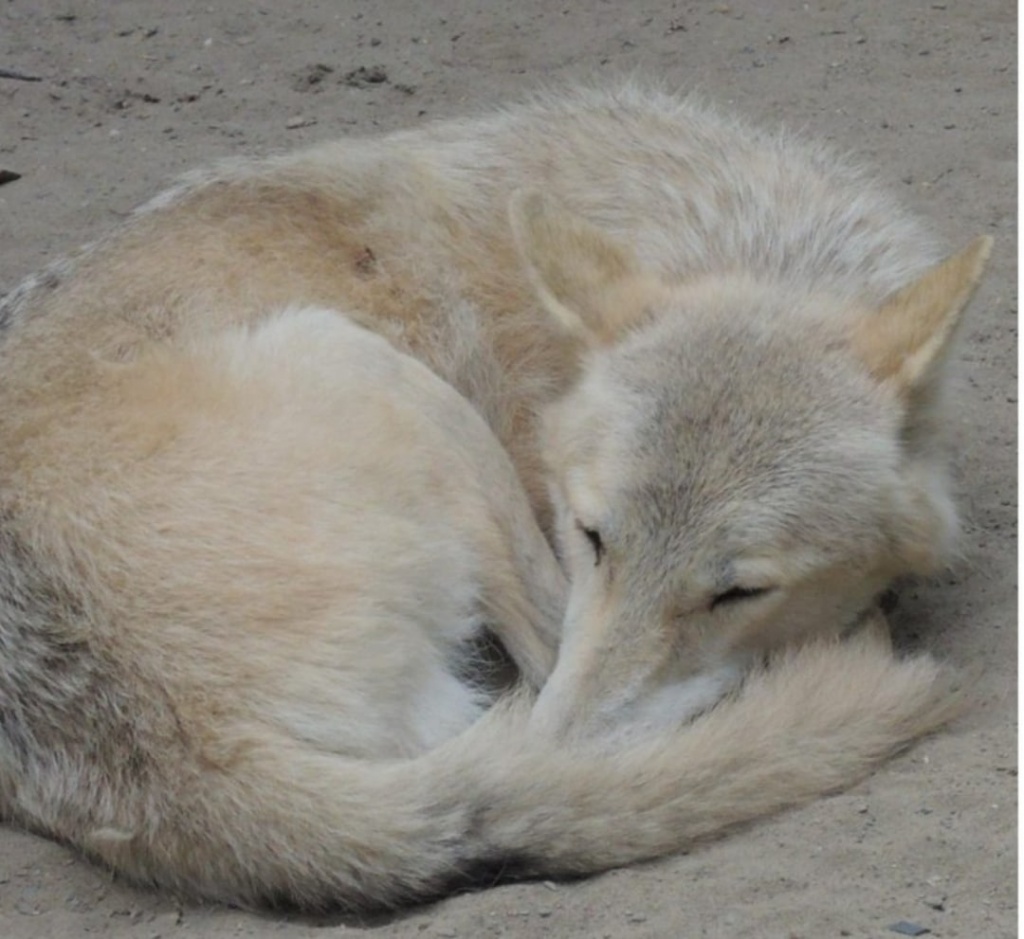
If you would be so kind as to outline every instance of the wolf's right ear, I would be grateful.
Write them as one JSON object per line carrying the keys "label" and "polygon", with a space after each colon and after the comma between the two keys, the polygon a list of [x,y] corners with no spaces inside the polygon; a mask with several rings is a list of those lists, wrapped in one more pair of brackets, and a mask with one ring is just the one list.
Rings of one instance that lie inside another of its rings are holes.
{"label": "wolf's right ear", "polygon": [[616,339],[625,328],[641,319],[663,290],[657,278],[643,270],[632,251],[590,223],[566,209],[553,199],[537,191],[519,190],[510,199],[509,216],[515,242],[532,283],[545,307],[568,332],[592,346],[608,344]]}
{"label": "wolf's right ear", "polygon": [[915,281],[893,295],[859,325],[853,336],[853,348],[877,379],[893,384],[902,397],[910,397],[926,386],[937,365],[946,357],[962,313],[977,288],[992,246],[992,238],[981,235],[960,252],[927,271]]}

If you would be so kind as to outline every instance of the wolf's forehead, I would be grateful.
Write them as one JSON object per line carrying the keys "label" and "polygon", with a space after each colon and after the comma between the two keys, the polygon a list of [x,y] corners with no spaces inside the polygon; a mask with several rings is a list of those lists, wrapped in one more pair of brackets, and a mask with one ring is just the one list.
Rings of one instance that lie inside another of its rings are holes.
{"label": "wolf's forehead", "polygon": [[676,473],[620,490],[614,514],[623,544],[645,545],[644,555],[659,557],[666,570],[689,570],[696,564],[716,570],[734,558],[749,558],[793,550],[812,551],[822,560],[832,556],[837,548],[836,529],[844,531],[843,546],[858,542],[877,533],[877,521],[887,511],[884,478],[871,466],[868,473],[840,475],[823,468],[797,465],[773,469],[741,464],[732,475],[713,464],[707,469],[679,469]]}
{"label": "wolf's forehead", "polygon": [[710,458],[740,451],[744,463],[761,458],[773,458],[780,450],[805,449],[842,427],[870,426],[878,422],[877,390],[864,372],[836,345],[813,342],[797,328],[798,323],[703,323],[677,324],[653,342],[626,349],[610,363],[614,382],[631,401],[629,447],[674,461]]}
{"label": "wolf's forehead", "polygon": [[829,383],[821,373],[763,369],[745,378],[717,375],[714,369],[685,374],[667,386],[648,388],[633,409],[633,424],[616,435],[618,478],[628,481],[618,493],[645,528],[684,532],[722,530],[730,540],[784,538],[804,524],[810,506],[830,506],[836,515],[875,515],[877,493],[898,457],[898,434],[867,393],[862,394],[857,381]]}
{"label": "wolf's forehead", "polygon": [[[649,437],[647,456],[639,446],[634,451],[636,473],[613,500],[618,521],[642,543],[656,544],[666,563],[687,566],[700,557],[707,563],[769,551],[812,548],[822,559],[835,554],[837,529],[844,532],[844,545],[876,536],[880,519],[887,517],[898,471],[898,441],[863,429],[819,426],[811,432],[788,439],[782,434],[765,434],[755,421],[745,435],[703,437],[698,433],[683,441]],[[656,458],[649,455],[654,447],[660,448]]]}
{"label": "wolf's forehead", "polygon": [[656,476],[677,474],[681,469],[731,479],[737,472],[771,476],[794,461],[812,459],[817,451],[833,452],[839,434],[856,431],[859,416],[870,426],[872,414],[850,393],[841,393],[816,369],[806,369],[797,361],[789,367],[758,367],[755,362],[747,369],[735,361],[683,369],[660,383],[656,374],[649,374],[635,390],[631,426],[621,436],[622,443]]}

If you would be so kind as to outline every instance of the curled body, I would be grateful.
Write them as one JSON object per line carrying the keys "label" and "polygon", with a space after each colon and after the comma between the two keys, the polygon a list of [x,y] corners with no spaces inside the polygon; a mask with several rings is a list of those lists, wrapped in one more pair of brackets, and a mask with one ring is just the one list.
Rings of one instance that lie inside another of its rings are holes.
{"label": "curled body", "polygon": [[[945,261],[925,229],[829,152],[646,89],[556,94],[488,116],[201,171],[145,207],[123,228],[13,291],[0,307],[0,813],[68,841],[135,878],[230,901],[366,907],[418,900],[493,869],[529,874],[581,873],[681,849],[694,839],[852,781],[894,749],[945,721],[955,705],[945,673],[925,659],[898,662],[872,629],[875,597],[894,578],[940,566],[956,535],[942,436],[946,360],[957,321],[982,271],[986,240]],[[488,628],[521,672],[523,690],[490,712],[472,647]]]}

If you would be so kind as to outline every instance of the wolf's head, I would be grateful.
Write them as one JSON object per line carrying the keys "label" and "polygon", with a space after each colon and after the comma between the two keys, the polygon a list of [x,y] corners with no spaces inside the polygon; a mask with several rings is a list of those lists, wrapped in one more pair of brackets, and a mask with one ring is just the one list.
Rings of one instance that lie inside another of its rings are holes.
{"label": "wolf's head", "polygon": [[710,705],[756,659],[775,646],[848,629],[895,576],[933,571],[947,555],[957,528],[936,421],[942,368],[959,317],[981,274],[990,241],[982,238],[881,304],[752,281],[740,271],[670,282],[643,268],[630,249],[541,195],[531,192],[514,198],[510,212],[517,243],[543,304],[579,341],[585,364],[579,383],[545,415],[545,445],[560,549],[573,584],[558,664],[538,703],[536,718],[555,733],[607,733],[622,724],[676,722]]}

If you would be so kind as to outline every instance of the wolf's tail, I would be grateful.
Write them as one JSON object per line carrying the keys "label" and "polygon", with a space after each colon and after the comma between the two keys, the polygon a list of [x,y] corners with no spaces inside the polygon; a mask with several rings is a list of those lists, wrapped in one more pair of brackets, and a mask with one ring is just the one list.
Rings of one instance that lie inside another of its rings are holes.
{"label": "wolf's tail", "polygon": [[285,902],[305,908],[380,908],[424,899],[495,876],[554,876],[588,873],[674,852],[735,825],[853,783],[891,753],[952,718],[960,704],[953,677],[925,656],[898,662],[876,639],[861,637],[843,644],[821,645],[791,653],[748,680],[741,692],[683,730],[616,752],[539,744],[526,733],[529,702],[517,699],[500,706],[462,736],[420,759],[382,763],[352,761],[314,751],[291,740],[238,742],[231,761],[193,773],[191,786],[171,804],[147,801],[131,830],[82,831],[80,845],[131,877],[205,897],[246,904]]}

